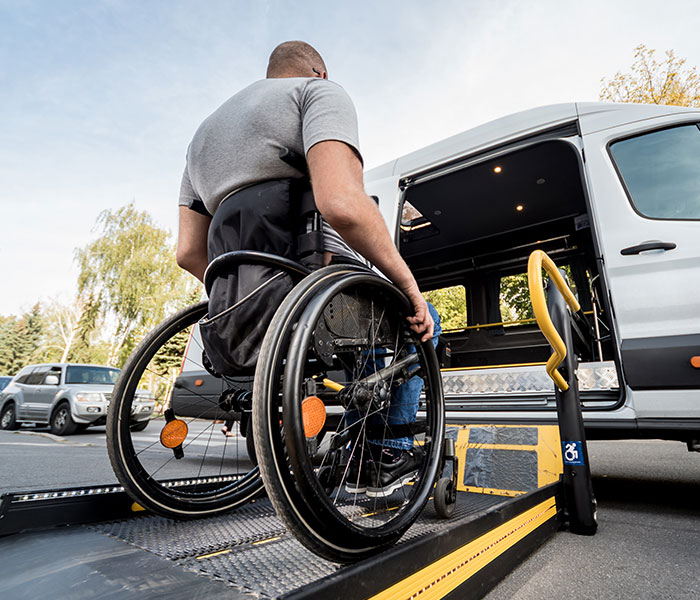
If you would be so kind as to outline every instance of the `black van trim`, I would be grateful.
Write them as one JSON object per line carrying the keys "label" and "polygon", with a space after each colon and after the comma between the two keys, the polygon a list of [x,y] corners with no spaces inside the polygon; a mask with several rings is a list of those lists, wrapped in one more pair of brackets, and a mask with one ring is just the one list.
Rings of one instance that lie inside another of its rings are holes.
{"label": "black van trim", "polygon": [[623,339],[621,350],[628,385],[634,390],[689,389],[700,389],[700,370],[692,366],[690,362],[691,357],[700,355],[700,334]]}

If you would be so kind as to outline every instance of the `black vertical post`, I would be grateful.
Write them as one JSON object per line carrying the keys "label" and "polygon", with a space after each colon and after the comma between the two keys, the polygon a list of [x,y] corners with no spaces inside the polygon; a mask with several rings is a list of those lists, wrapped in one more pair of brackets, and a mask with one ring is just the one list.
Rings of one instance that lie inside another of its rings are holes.
{"label": "black vertical post", "polygon": [[585,535],[594,535],[597,529],[596,508],[591,478],[576,372],[578,360],[575,355],[571,331],[570,317],[565,300],[554,284],[550,280],[547,297],[547,303],[552,322],[564,341],[568,353],[559,370],[570,387],[564,393],[555,385],[555,391],[563,461],[563,480],[570,530],[574,533]]}

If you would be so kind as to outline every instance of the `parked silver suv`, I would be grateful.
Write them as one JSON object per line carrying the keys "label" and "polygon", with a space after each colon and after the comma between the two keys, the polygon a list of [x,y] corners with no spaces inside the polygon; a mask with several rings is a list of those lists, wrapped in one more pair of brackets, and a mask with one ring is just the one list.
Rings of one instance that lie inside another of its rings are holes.
{"label": "parked silver suv", "polygon": [[[104,425],[113,387],[120,373],[119,369],[95,365],[62,363],[33,365],[23,368],[13,379],[0,395],[0,428],[10,430],[19,428],[22,423],[50,424],[52,434],[67,435],[92,425]],[[145,429],[152,415],[154,407],[154,397],[144,390],[138,390],[132,413],[132,429],[138,431]]]}

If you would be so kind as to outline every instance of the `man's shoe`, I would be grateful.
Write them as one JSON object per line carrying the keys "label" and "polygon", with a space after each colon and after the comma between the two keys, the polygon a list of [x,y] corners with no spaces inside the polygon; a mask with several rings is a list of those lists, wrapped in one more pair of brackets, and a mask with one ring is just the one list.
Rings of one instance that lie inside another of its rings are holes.
{"label": "man's shoe", "polygon": [[360,461],[351,461],[348,467],[345,482],[345,492],[352,494],[362,494],[366,492],[367,486],[367,479],[366,470]]}
{"label": "man's shoe", "polygon": [[376,464],[377,471],[372,478],[372,483],[366,488],[366,496],[371,497],[385,497],[390,495],[407,483],[415,478],[424,456],[419,450],[413,448],[401,452],[398,456],[390,452],[384,451],[381,461]]}
{"label": "man's shoe", "polygon": [[370,453],[366,450],[362,460],[354,457],[351,459],[344,477],[345,480],[344,485],[345,491],[351,494],[362,494],[366,492],[368,482],[372,477],[376,470],[374,461]]}

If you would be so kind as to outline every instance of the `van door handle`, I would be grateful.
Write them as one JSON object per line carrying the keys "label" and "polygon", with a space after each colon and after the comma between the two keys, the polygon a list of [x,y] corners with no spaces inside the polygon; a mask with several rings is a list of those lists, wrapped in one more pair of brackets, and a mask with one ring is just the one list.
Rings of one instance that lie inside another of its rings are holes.
{"label": "van door handle", "polygon": [[664,242],[656,240],[652,240],[633,246],[625,248],[620,251],[622,255],[626,256],[631,255],[635,255],[645,251],[654,250],[663,250],[665,251],[674,249],[678,246],[672,242]]}

